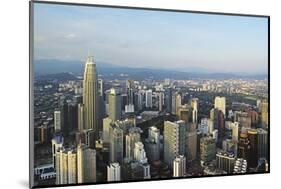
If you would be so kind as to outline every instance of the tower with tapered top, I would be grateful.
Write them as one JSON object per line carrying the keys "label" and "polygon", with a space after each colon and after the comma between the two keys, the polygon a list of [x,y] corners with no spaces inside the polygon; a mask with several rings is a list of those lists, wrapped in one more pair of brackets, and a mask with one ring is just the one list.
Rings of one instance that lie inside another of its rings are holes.
{"label": "tower with tapered top", "polygon": [[94,131],[96,136],[98,136],[98,85],[98,80],[97,75],[96,64],[95,64],[92,56],[89,56],[86,62],[84,73],[83,84],[83,94],[84,114],[84,129],[93,129]]}

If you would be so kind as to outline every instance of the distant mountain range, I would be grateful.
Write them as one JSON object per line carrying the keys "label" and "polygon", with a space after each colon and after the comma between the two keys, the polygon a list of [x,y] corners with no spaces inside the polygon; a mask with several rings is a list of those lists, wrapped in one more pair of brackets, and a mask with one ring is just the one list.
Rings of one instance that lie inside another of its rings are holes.
{"label": "distant mountain range", "polygon": [[[97,66],[98,74],[105,78],[110,79],[132,79],[141,80],[146,78],[163,79],[167,78],[178,79],[192,79],[196,78],[207,79],[223,79],[238,78],[261,79],[267,79],[267,74],[252,75],[225,73],[211,73],[204,70],[202,72],[196,71],[185,72],[172,70],[152,68],[136,68],[120,66],[104,62],[96,62]],[[75,75],[83,76],[84,65],[85,63],[81,61],[68,61],[52,59],[41,59],[34,61],[34,71],[36,76],[40,76],[44,75],[61,73],[65,72],[69,72]],[[194,67],[187,70],[196,70]]]}

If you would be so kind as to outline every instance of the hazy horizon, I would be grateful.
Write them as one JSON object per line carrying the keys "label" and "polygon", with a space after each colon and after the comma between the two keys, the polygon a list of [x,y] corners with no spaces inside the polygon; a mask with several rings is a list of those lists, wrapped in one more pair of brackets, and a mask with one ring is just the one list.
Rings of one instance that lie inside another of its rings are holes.
{"label": "hazy horizon", "polygon": [[35,4],[34,37],[34,59],[48,59],[84,61],[89,53],[94,56],[96,62],[104,62],[125,67],[154,68],[177,70],[185,72],[192,68],[210,72],[233,73],[267,74],[268,68],[268,43],[267,18],[218,15],[157,11],[93,7],[59,5],[43,4]]}

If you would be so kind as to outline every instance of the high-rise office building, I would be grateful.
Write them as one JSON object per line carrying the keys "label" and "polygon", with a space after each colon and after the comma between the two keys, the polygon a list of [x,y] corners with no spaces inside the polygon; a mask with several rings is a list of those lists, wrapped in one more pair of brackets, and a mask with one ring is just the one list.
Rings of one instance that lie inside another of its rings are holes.
{"label": "high-rise office building", "polygon": [[152,162],[160,159],[160,131],[157,127],[153,126],[149,128],[148,133],[148,137],[145,141],[145,145],[144,143],[146,153],[148,158],[148,161]]}
{"label": "high-rise office building", "polygon": [[109,118],[113,121],[120,120],[121,118],[121,112],[122,114],[121,107],[121,96],[118,90],[113,88],[111,90],[110,88],[109,98],[108,96],[109,100]]}
{"label": "high-rise office building", "polygon": [[238,142],[239,134],[239,123],[237,122],[233,122],[235,123],[231,123],[232,136],[232,140],[235,142]]}
{"label": "high-rise office building", "polygon": [[151,90],[146,90],[146,94],[145,99],[146,97],[146,108],[152,108],[152,90],[150,89]]}
{"label": "high-rise office building", "polygon": [[190,122],[192,122],[192,111],[191,107],[187,104],[183,104],[185,105],[182,105],[178,107],[177,106],[177,111],[176,113],[178,117],[179,120],[181,120],[185,121],[186,124]]}
{"label": "high-rise office building", "polygon": [[178,109],[182,104],[182,99],[181,94],[177,93],[176,95],[175,102],[175,114],[177,114]]}
{"label": "high-rise office building", "polygon": [[173,112],[172,111],[172,90],[171,88],[167,88],[165,91],[165,101],[166,111],[169,113]]}
{"label": "high-rise office building", "polygon": [[105,143],[109,143],[109,134],[110,124],[114,122],[108,117],[107,117],[103,119],[103,142]]}
{"label": "high-rise office building", "polygon": [[95,150],[88,147],[87,145],[82,144],[77,146],[77,179],[78,183],[96,182],[96,159],[96,152]]}
{"label": "high-rise office building", "polygon": [[198,138],[196,126],[196,123],[189,123],[187,127],[186,136],[186,152],[185,152],[187,160],[190,161],[191,161],[195,160],[197,156],[197,152],[198,148],[197,146],[198,144],[197,140]]}
{"label": "high-rise office building", "polygon": [[225,135],[225,121],[223,112],[220,109],[218,112],[218,137],[217,146],[221,148],[222,146],[222,142]]}
{"label": "high-rise office building", "polygon": [[221,169],[221,170],[225,171],[230,174],[231,173],[233,173],[234,166],[236,159],[235,155],[232,153],[227,152],[223,151],[221,151],[216,154],[216,160],[217,168]]}
{"label": "high-rise office building", "polygon": [[84,111],[84,105],[82,104],[78,104],[78,131],[82,131],[84,128],[84,121],[85,123],[84,114],[85,116]]}
{"label": "high-rise office building", "polygon": [[56,184],[73,184],[77,183],[77,179],[76,181],[77,175],[77,169],[76,171],[77,163],[77,155],[75,151],[71,149],[67,149],[61,148],[56,152],[56,164],[55,169],[56,167]]}
{"label": "high-rise office building", "polygon": [[247,162],[248,162],[248,166],[251,167],[256,167],[258,164],[258,133],[256,129],[249,129],[247,135],[248,133],[248,138],[250,142],[249,158]]}
{"label": "high-rise office building", "polygon": [[126,91],[128,96],[128,100],[127,105],[134,104],[134,94],[133,96],[134,92],[133,90],[134,88],[134,80],[126,80]]}
{"label": "high-rise office building", "polygon": [[98,83],[96,65],[94,62],[93,57],[88,57],[87,61],[86,62],[84,73],[83,84],[83,98],[84,110],[85,122],[84,120],[85,129],[93,129],[97,137],[98,135],[98,101]]}
{"label": "high-rise office building", "polygon": [[143,108],[143,95],[140,90],[137,95],[137,104],[138,110],[142,110]]}
{"label": "high-rise office building", "polygon": [[193,123],[197,123],[198,121],[198,105],[199,101],[198,103],[199,99],[197,98],[192,98],[191,100],[192,114],[192,121]]}
{"label": "high-rise office building", "polygon": [[67,170],[68,174],[68,184],[73,184],[77,183],[77,153],[74,151],[68,151],[67,154],[67,164],[68,172]]}
{"label": "high-rise office building", "polygon": [[244,159],[248,162],[249,161],[250,147],[251,149],[250,142],[251,141],[249,141],[247,132],[241,132],[240,135],[238,145],[237,155],[239,159],[240,158]]}
{"label": "high-rise office building", "polygon": [[120,181],[121,179],[121,168],[119,163],[110,163],[107,167],[107,181]]}
{"label": "high-rise office building", "polygon": [[173,164],[173,160],[179,155],[183,155],[185,154],[186,130],[186,125],[184,121],[179,121],[175,122],[165,121],[164,124],[164,161],[170,166],[174,165]]}
{"label": "high-rise office building", "polygon": [[111,124],[109,130],[109,161],[112,163],[117,162],[120,164],[124,163],[123,162],[123,130],[114,124]]}
{"label": "high-rise office building", "polygon": [[53,138],[51,142],[52,142],[52,158],[53,160],[52,161],[54,169],[56,166],[56,152],[63,147],[64,143],[64,138],[60,135],[56,134]]}
{"label": "high-rise office building", "polygon": [[136,143],[141,141],[140,132],[141,134],[141,129],[138,127],[133,127],[131,128],[130,128],[129,132],[126,136],[126,158],[133,159],[134,155],[135,142]]}
{"label": "high-rise office building", "polygon": [[214,108],[216,108],[221,111],[223,112],[224,116],[226,116],[226,99],[227,98],[218,96],[216,97],[215,98],[215,103]]}
{"label": "high-rise office building", "polygon": [[54,111],[54,125],[55,131],[60,131],[61,129],[61,111]]}
{"label": "high-rise office building", "polygon": [[142,164],[144,164],[148,162],[146,155],[146,154],[143,143],[141,142],[137,142],[135,143],[134,152],[134,159]]}
{"label": "high-rise office building", "polygon": [[206,163],[207,163],[215,159],[216,154],[216,150],[215,139],[210,136],[205,136],[207,137],[202,137],[200,140],[200,153],[201,161],[205,162]]}
{"label": "high-rise office building", "polygon": [[257,135],[258,139],[257,137],[258,143],[258,158],[264,158],[268,160],[268,132],[266,130],[259,128],[257,130],[258,137]]}
{"label": "high-rise office building", "polygon": [[267,129],[268,129],[268,102],[264,101],[263,102],[262,101],[260,105],[261,107],[261,120],[262,128]]}
{"label": "high-rise office building", "polygon": [[158,109],[159,111],[163,111],[164,100],[164,96],[163,92],[159,92],[161,93],[158,93],[158,100],[159,98],[158,103]]}
{"label": "high-rise office building", "polygon": [[185,156],[181,155],[180,155],[176,157],[173,162],[173,177],[182,177],[186,175],[186,160]]}

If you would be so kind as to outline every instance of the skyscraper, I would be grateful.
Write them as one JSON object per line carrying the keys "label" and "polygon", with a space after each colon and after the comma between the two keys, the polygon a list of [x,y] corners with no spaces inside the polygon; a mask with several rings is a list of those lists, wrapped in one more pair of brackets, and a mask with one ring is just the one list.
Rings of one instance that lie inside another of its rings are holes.
{"label": "skyscraper", "polygon": [[173,162],[173,177],[181,177],[186,175],[186,160],[185,156],[181,155],[180,155],[176,157]]}
{"label": "skyscraper", "polygon": [[135,143],[134,152],[134,159],[139,162],[143,164],[147,163],[147,159],[145,149],[144,151],[144,146],[142,142],[137,142]]}
{"label": "skyscraper", "polygon": [[196,123],[189,123],[187,128],[186,135],[186,152],[185,152],[187,160],[190,161],[192,161],[196,159],[197,155],[197,151],[198,147],[197,148],[198,142],[197,143],[198,138],[196,126]]}
{"label": "skyscraper", "polygon": [[113,88],[110,89],[109,98],[109,117],[112,121],[116,121],[121,119],[121,96],[118,90]]}
{"label": "skyscraper", "polygon": [[78,183],[96,182],[96,152],[95,150],[88,147],[87,145],[82,144],[77,147],[77,177]]}
{"label": "skyscraper", "polygon": [[71,150],[67,152],[67,156],[68,160],[67,158],[68,175],[68,184],[73,184],[77,183],[77,153],[75,151]]}
{"label": "skyscraper", "polygon": [[110,163],[107,167],[107,181],[120,181],[121,179],[121,168],[119,163]]}
{"label": "skyscraper", "polygon": [[129,131],[129,132],[126,136],[126,158],[133,159],[134,155],[135,142],[136,143],[141,141],[141,137],[140,135],[141,131],[139,127],[132,127]]}
{"label": "skyscraper", "polygon": [[137,106],[138,110],[142,110],[143,108],[143,96],[140,90],[137,94]]}
{"label": "skyscraper", "polygon": [[250,141],[249,141],[247,132],[242,132],[241,131],[239,140],[238,145],[237,156],[240,158],[245,159],[248,163],[249,161],[249,157],[251,145],[250,147]]}
{"label": "skyscraper", "polygon": [[154,126],[152,126],[151,128],[150,126],[148,133],[148,137],[145,141],[145,150],[147,154],[148,160],[152,162],[160,159],[160,130]]}
{"label": "skyscraper", "polygon": [[56,152],[63,147],[64,142],[64,138],[60,135],[55,135],[51,142],[52,142],[52,150],[53,164],[54,169],[56,166]]}
{"label": "skyscraper", "polygon": [[248,162],[249,167],[256,167],[258,164],[258,134],[256,129],[252,129],[248,130],[248,136],[250,143],[249,158],[247,162]]}
{"label": "skyscraper", "polygon": [[77,179],[76,181],[77,175],[77,169],[76,171],[77,163],[77,155],[75,151],[71,149],[67,149],[61,148],[56,152],[56,164],[55,169],[56,167],[56,184],[73,184],[77,183]]}
{"label": "skyscraper", "polygon": [[260,110],[261,108],[261,118],[262,128],[267,129],[268,129],[268,102],[263,101],[260,105],[261,106]]}
{"label": "skyscraper", "polygon": [[175,122],[165,121],[164,124],[164,161],[170,166],[174,165],[173,164],[173,160],[179,155],[184,155],[185,153],[186,132],[186,126],[184,121],[179,121]]}
{"label": "skyscraper", "polygon": [[220,147],[222,147],[222,142],[225,135],[225,121],[224,117],[225,118],[223,113],[220,109],[218,112],[218,139],[217,143],[218,147],[222,148]]}
{"label": "skyscraper", "polygon": [[258,135],[258,139],[257,137],[258,143],[258,158],[264,158],[268,160],[268,132],[266,130],[259,128],[258,130],[257,128]]}
{"label": "skyscraper", "polygon": [[192,98],[191,100],[192,114],[192,121],[193,123],[197,123],[198,122],[197,118],[198,120],[198,103],[199,99],[197,98]]}
{"label": "skyscraper", "polygon": [[109,142],[110,140],[109,149],[109,159],[111,163],[117,162],[121,164],[123,163],[123,130],[114,124],[111,124],[109,130]]}
{"label": "skyscraper", "polygon": [[146,101],[146,108],[152,108],[152,90],[151,89],[146,91],[146,97],[145,95]]}
{"label": "skyscraper", "polygon": [[172,112],[172,89],[171,88],[167,88],[165,91],[165,99],[166,111],[170,113]]}
{"label": "skyscraper", "polygon": [[225,117],[226,115],[226,101],[225,97],[221,97],[217,96],[216,98],[215,96],[215,104],[214,108],[218,108],[217,109],[222,111]]}
{"label": "skyscraper", "polygon": [[159,98],[158,105],[159,111],[163,111],[164,97],[164,96],[163,92],[159,92],[161,93],[158,93],[158,100]]}
{"label": "skyscraper", "polygon": [[61,111],[54,111],[54,123],[55,131],[60,131],[61,129]]}
{"label": "skyscraper", "polygon": [[109,143],[109,133],[110,125],[112,122],[112,120],[108,117],[107,117],[103,119],[103,137],[104,143]]}
{"label": "skyscraper", "polygon": [[98,135],[98,87],[98,83],[96,65],[93,60],[93,57],[88,57],[87,61],[86,62],[84,73],[83,86],[83,99],[85,120],[84,125],[85,123],[85,129],[93,129],[97,137]]}
{"label": "skyscraper", "polygon": [[84,105],[82,104],[78,104],[78,131],[82,131],[84,128],[84,121],[85,123],[84,114]]}
{"label": "skyscraper", "polygon": [[234,142],[238,142],[239,132],[239,123],[237,122],[235,122],[231,124],[232,134],[232,139]]}

